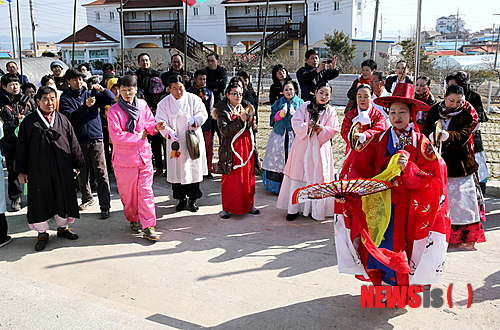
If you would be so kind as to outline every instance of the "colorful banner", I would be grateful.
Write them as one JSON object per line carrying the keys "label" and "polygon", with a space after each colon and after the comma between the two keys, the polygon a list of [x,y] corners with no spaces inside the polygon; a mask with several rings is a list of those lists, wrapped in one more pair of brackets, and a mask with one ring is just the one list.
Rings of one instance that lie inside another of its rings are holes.
{"label": "colorful banner", "polygon": [[[186,0],[189,2],[187,2],[188,6],[194,6],[192,5],[196,4],[197,1],[195,0]],[[185,3],[187,1],[185,0],[183,0],[181,1]],[[202,0],[204,1],[206,0]]]}

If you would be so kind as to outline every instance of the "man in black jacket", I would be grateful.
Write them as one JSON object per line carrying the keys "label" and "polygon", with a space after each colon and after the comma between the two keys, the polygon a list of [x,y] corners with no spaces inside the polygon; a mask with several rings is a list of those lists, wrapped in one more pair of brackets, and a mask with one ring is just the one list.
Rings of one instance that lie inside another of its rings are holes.
{"label": "man in black jacket", "polygon": [[305,53],[305,66],[301,68],[297,71],[297,79],[299,83],[301,91],[301,98],[305,101],[312,100],[316,87],[319,82],[327,82],[335,78],[339,75],[339,70],[336,66],[337,62],[337,57],[332,55],[331,60],[319,62],[319,56],[317,50],[311,49]]}
{"label": "man in black jacket", "polygon": [[79,184],[82,195],[82,202],[80,205],[80,210],[85,210],[94,204],[89,181],[90,169],[92,165],[98,184],[97,191],[101,213],[101,218],[105,219],[109,217],[110,203],[110,189],[104,150],[103,135],[101,117],[99,113],[99,108],[104,108],[105,105],[110,105],[115,98],[112,92],[98,84],[95,84],[89,87],[92,92],[83,87],[83,80],[84,74],[76,69],[68,69],[65,74],[69,87],[68,91],[62,97],[60,103],[60,112],[66,116],[73,126],[80,146],[85,158],[86,167],[82,168],[79,177]]}
{"label": "man in black jacket", "polygon": [[183,66],[184,65],[182,56],[179,54],[175,54],[171,56],[171,65],[168,71],[164,72],[161,76],[161,79],[164,86],[168,86],[168,80],[172,75],[176,74],[182,76],[183,78],[185,88],[187,89],[191,86],[191,82],[193,78],[192,72],[186,71]]}
{"label": "man in black jacket", "polygon": [[150,81],[152,77],[160,77],[160,73],[158,71],[151,69],[151,59],[148,53],[142,53],[137,56],[138,63],[140,67],[135,73],[137,77],[138,84],[138,88],[143,90],[145,99],[149,106],[152,107],[153,105],[153,95],[149,92],[150,86]]}
{"label": "man in black jacket", "polygon": [[[206,77],[206,87],[212,91],[214,99],[214,104],[216,104],[223,99],[226,86],[228,81],[227,72],[224,68],[220,66],[219,55],[216,53],[210,53],[207,57],[207,66],[205,70],[207,74]],[[209,120],[212,120],[212,131],[216,133],[220,140],[221,136],[217,125],[217,121],[209,116]]]}
{"label": "man in black jacket", "polygon": [[210,53],[207,57],[207,66],[205,70],[207,73],[207,88],[213,92],[214,96],[214,104],[218,102],[222,99],[224,95],[224,91],[226,87],[228,78],[227,76],[227,72],[224,68],[219,66],[220,62],[219,59],[219,55],[215,53]]}
{"label": "man in black jacket", "polygon": [[1,119],[3,122],[3,128],[4,136],[0,141],[0,145],[2,149],[2,153],[5,158],[8,172],[8,195],[11,202],[11,211],[19,211],[21,208],[21,198],[22,192],[18,178],[18,173],[14,173],[14,166],[17,142],[17,137],[16,130],[23,118],[34,110],[34,103],[26,96],[21,93],[20,82],[18,76],[10,73],[1,77],[0,102]]}
{"label": "man in black jacket", "polygon": [[[137,56],[138,63],[140,67],[135,73],[137,77],[138,86],[137,87],[144,92],[144,98],[151,109],[154,105],[154,95],[149,91],[151,86],[150,82],[152,77],[160,77],[160,73],[158,71],[151,69],[151,59],[148,53],[142,53]],[[149,141],[151,142],[151,146],[155,162],[154,163],[156,168],[155,175],[160,175],[163,171],[163,158],[162,154],[163,138],[162,134],[157,134],[152,136],[148,136]]]}

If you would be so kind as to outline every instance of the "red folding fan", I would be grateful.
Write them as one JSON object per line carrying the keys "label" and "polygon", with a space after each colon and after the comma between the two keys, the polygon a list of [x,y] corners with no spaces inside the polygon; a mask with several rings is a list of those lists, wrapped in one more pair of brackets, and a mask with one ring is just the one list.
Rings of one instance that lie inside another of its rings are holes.
{"label": "red folding fan", "polygon": [[357,178],[359,179],[338,180],[327,183],[313,184],[296,190],[292,197],[292,203],[295,204],[303,202],[312,199],[321,199],[331,197],[335,197],[339,198],[348,196],[353,197],[367,195],[386,190],[391,188],[392,186],[389,182],[373,179]]}

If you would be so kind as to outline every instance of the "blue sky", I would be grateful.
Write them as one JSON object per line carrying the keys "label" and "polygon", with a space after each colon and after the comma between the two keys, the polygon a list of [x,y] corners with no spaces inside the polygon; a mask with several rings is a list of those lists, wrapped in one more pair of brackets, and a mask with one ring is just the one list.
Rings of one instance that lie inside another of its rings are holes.
{"label": "blue sky", "polygon": [[[422,0],[422,29],[429,30],[435,30],[436,19],[442,16],[452,15],[457,13],[457,8],[459,8],[460,17],[466,21],[466,29],[471,29],[473,32],[485,28],[500,24],[500,16],[493,16],[493,13],[500,13],[500,1],[496,0],[457,0],[453,1],[441,0]],[[397,37],[400,32],[404,38],[416,25],[417,0],[380,0],[379,12],[381,12],[383,17],[383,38],[387,37]],[[371,35],[372,28],[375,9],[375,0],[366,0],[364,33]]]}
{"label": "blue sky", "polygon": [[[429,30],[435,28],[435,22],[438,17],[455,14],[459,6],[461,16],[466,22],[466,27],[474,31],[487,27],[492,27],[493,23],[500,24],[500,16],[493,16],[492,13],[500,13],[500,0],[457,0],[453,1],[439,0],[423,0],[422,26]],[[72,33],[73,0],[33,0],[35,20],[39,26],[37,30],[37,41],[59,41]],[[380,0],[380,11],[383,16],[383,38],[396,38],[399,34],[405,38],[416,25],[417,0]],[[2,5],[0,9],[0,49],[11,49],[11,42],[8,5]],[[19,0],[21,9],[21,22],[23,41],[26,49],[31,39],[31,32],[28,0]],[[366,0],[364,27],[363,37],[370,37],[372,29],[375,6],[375,0]],[[80,5],[92,2],[92,0],[79,0],[78,4],[77,19],[77,29],[86,25],[86,10]],[[13,0],[13,11],[16,7],[15,0]],[[206,4],[216,0],[208,0]]]}

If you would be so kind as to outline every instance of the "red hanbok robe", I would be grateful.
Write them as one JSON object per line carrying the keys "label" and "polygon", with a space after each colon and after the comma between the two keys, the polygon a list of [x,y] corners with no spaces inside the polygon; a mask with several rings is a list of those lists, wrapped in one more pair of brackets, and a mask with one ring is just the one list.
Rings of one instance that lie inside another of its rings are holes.
{"label": "red hanbok robe", "polygon": [[[370,140],[376,133],[382,132],[387,129],[387,122],[386,118],[382,112],[378,109],[372,106],[366,110],[370,119],[370,124],[366,124],[361,126],[360,133],[364,133],[366,136],[366,141]],[[341,131],[341,135],[344,140],[347,143],[346,148],[346,155],[350,148],[349,133],[353,124],[353,120],[358,116],[359,112],[359,108],[354,108],[346,114],[342,123]]]}
{"label": "red hanbok robe", "polygon": [[[348,198],[343,207],[343,214],[338,214],[335,224],[335,240],[337,251],[339,272],[353,274],[363,280],[370,280],[375,285],[380,285],[383,281],[394,285],[437,284],[443,277],[444,266],[450,231],[450,224],[447,191],[447,174],[446,165],[425,136],[412,130],[410,144],[404,146],[404,152],[408,153],[409,160],[405,170],[394,181],[394,186],[391,190],[391,224],[384,234],[384,241],[377,247],[373,242],[368,231],[366,215],[363,211],[361,198]],[[382,172],[387,166],[391,157],[388,153],[387,148],[392,133],[390,129],[375,136],[361,151],[354,151],[353,169],[360,177],[371,178]],[[389,269],[394,270],[395,276],[389,281],[385,281],[381,269],[369,267],[369,258],[375,259]],[[393,242],[390,249],[381,247],[385,240]]]}

